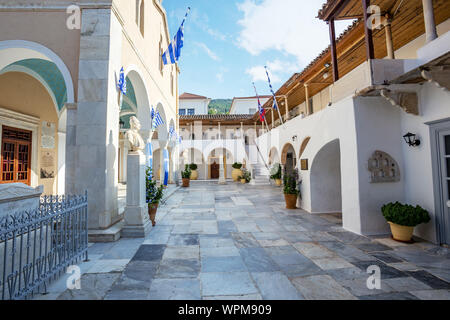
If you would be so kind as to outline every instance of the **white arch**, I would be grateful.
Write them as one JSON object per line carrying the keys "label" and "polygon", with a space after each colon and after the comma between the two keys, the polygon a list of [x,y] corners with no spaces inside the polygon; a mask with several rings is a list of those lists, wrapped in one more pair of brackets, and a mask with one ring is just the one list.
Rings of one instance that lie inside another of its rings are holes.
{"label": "white arch", "polygon": [[3,69],[0,69],[0,75],[2,75],[9,72],[19,72],[27,74],[34,78],[41,83],[49,94],[51,98],[55,108],[56,114],[57,112],[58,118],[62,110],[59,110],[59,107],[52,89],[48,86],[47,82],[37,73],[33,70],[29,68],[23,66],[13,65],[15,66],[10,66]]}
{"label": "white arch", "polygon": [[65,82],[67,93],[67,103],[75,103],[74,94],[74,87],[72,78],[69,70],[66,65],[60,57],[50,49],[38,43],[24,40],[7,40],[5,41],[0,41],[0,70],[14,62],[21,60],[33,58],[46,59],[54,63],[62,74]]}

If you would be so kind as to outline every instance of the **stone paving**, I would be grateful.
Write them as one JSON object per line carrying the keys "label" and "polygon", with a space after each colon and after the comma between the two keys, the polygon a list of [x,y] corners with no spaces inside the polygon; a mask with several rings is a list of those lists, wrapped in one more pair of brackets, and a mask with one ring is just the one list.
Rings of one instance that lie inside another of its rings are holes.
{"label": "stone paving", "polygon": [[[178,190],[158,212],[158,224],[146,239],[123,239],[116,243],[92,244],[89,249],[90,261],[80,265],[82,271],[81,290],[66,290],[66,276],[49,287],[49,294],[37,296],[36,299],[144,300],[195,300],[206,299],[247,300],[360,299],[385,299],[394,300],[417,299],[450,299],[450,250],[420,240],[410,245],[395,242],[388,237],[367,238],[342,230],[340,214],[311,215],[301,210],[285,210],[281,189],[271,186],[253,186],[230,183],[224,187],[210,182],[192,183],[191,188]],[[381,268],[382,279],[380,290],[368,290],[367,285],[367,268],[375,264]]]}

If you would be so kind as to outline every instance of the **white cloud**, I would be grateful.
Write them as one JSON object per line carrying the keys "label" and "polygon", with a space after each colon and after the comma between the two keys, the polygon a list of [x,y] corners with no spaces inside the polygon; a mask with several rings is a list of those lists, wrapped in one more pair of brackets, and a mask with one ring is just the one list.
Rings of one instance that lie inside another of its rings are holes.
{"label": "white cloud", "polygon": [[[292,56],[296,58],[298,65],[305,66],[319,54],[324,49],[329,45],[329,40],[328,27],[326,23],[316,18],[318,11],[325,0],[264,0],[260,1],[252,0],[246,0],[238,5],[238,9],[244,13],[244,17],[237,22],[242,28],[237,41],[238,45],[246,50],[253,55],[258,55],[263,52],[269,50],[276,50],[281,52],[286,58]],[[337,33],[341,32],[349,22],[347,21],[344,25],[340,24],[337,27]],[[261,70],[256,68],[250,72],[260,77]]]}
{"label": "white cloud", "polygon": [[223,83],[224,79],[224,75],[223,73],[220,73],[216,74],[216,76],[217,80],[221,83]]}
{"label": "white cloud", "polygon": [[196,45],[205,51],[206,53],[211,59],[216,61],[220,61],[220,58],[204,43],[200,42],[196,42]]}
{"label": "white cloud", "polygon": [[[283,74],[291,74],[296,72],[300,69],[297,63],[291,63],[287,61],[282,61],[278,59],[271,62],[265,63],[268,69],[272,84],[280,83],[282,80],[281,78]],[[259,65],[246,69],[246,74],[250,75],[253,82],[262,81],[267,81],[267,76],[266,71],[263,65]]]}

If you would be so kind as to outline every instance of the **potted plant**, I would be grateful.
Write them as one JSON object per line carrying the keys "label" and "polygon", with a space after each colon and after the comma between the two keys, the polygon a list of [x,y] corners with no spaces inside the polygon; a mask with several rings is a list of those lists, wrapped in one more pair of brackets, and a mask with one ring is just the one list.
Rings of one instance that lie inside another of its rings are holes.
{"label": "potted plant", "polygon": [[245,184],[250,182],[251,180],[251,173],[247,170],[242,170],[242,172],[243,172],[241,176],[239,176],[238,180],[240,180],[242,184]]}
{"label": "potted plant", "polygon": [[189,165],[189,167],[191,171],[190,180],[197,180],[198,178],[198,170],[197,172],[198,166],[195,164],[193,163]]}
{"label": "potted plant", "polygon": [[270,178],[275,181],[276,186],[280,187],[282,184],[282,169],[280,164],[279,163],[275,163],[272,167],[270,173],[271,174]]}
{"label": "potted plant", "polygon": [[428,223],[431,219],[428,212],[420,206],[415,206],[402,204],[399,202],[386,204],[382,207],[382,211],[383,215],[388,222],[390,226],[394,241],[395,240],[401,242],[411,242],[415,227],[423,223]]}
{"label": "potted plant", "polygon": [[238,181],[239,179],[243,174],[243,173],[241,169],[242,168],[242,164],[237,162],[232,165],[233,169],[232,174],[233,181]]}
{"label": "potted plant", "polygon": [[146,171],[146,202],[148,206],[148,210],[149,216],[153,226],[157,225],[155,220],[157,211],[159,204],[163,197],[164,191],[164,186],[157,187],[157,182],[152,179],[152,170],[149,166]]}
{"label": "potted plant", "polygon": [[186,188],[189,187],[190,183],[191,170],[188,164],[187,166],[186,164],[184,172],[183,170],[182,173],[182,187]]}
{"label": "potted plant", "polygon": [[284,178],[284,186],[283,190],[287,209],[297,209],[297,200],[300,193],[297,182],[297,175],[295,171],[293,174],[289,174],[285,173]]}

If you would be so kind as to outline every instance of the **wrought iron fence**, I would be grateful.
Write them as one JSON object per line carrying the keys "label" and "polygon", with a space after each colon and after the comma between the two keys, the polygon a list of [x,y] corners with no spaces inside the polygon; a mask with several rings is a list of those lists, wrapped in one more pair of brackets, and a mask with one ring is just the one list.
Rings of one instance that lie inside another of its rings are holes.
{"label": "wrought iron fence", "polygon": [[88,200],[87,193],[83,196],[45,196],[40,199],[39,207],[33,211],[10,215],[0,219],[0,288],[1,300],[15,300],[26,299],[39,292],[45,293],[50,282],[56,279],[64,272],[68,266],[76,264],[83,258],[88,261]]}

